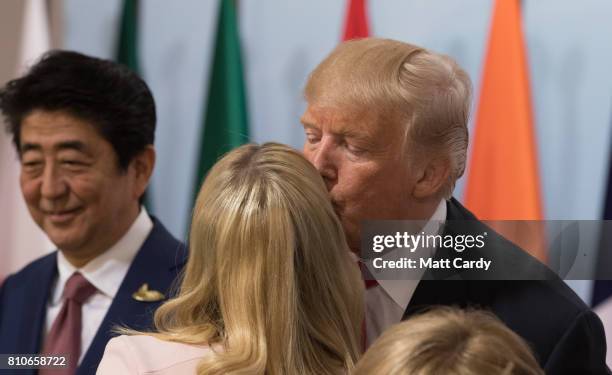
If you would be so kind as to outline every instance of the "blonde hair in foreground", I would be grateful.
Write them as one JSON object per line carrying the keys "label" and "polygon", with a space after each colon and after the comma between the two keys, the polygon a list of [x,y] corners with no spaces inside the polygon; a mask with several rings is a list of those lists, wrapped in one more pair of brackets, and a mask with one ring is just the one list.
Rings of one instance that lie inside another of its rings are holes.
{"label": "blonde hair in foreground", "polygon": [[493,315],[482,311],[447,308],[438,308],[414,317],[387,330],[368,350],[358,364],[353,375],[431,375],[438,374],[461,375],[487,375],[492,374],[515,375],[545,375],[526,343]]}
{"label": "blonde hair in foreground", "polygon": [[393,124],[402,125],[404,133],[405,150],[410,150],[409,156],[417,161],[419,156],[427,158],[435,157],[444,158],[449,164],[449,177],[440,192],[440,196],[450,197],[457,179],[463,175],[466,163],[468,143],[468,122],[472,91],[471,80],[465,71],[450,57],[413,45],[395,40],[375,38],[366,38],[345,42],[339,45],[317,66],[308,79],[304,92],[307,103],[341,108],[351,111],[365,111],[378,115],[378,122],[386,126]]}
{"label": "blonde hair in foreground", "polygon": [[327,374],[345,372],[352,368],[359,353],[359,338],[362,315],[362,283],[358,269],[350,259],[343,231],[330,203],[323,181],[314,168],[298,153],[283,145],[268,143],[261,146],[245,145],[227,154],[211,170],[201,188],[193,213],[189,243],[190,254],[178,296],[162,305],[155,314],[156,337],[171,341],[214,346],[215,354],[201,360],[198,369],[198,374]]}

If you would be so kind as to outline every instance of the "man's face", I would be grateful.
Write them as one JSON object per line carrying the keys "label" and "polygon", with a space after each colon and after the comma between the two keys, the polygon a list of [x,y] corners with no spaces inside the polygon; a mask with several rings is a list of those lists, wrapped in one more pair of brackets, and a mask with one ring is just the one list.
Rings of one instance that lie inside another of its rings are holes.
{"label": "man's face", "polygon": [[58,248],[76,256],[98,253],[109,248],[127,231],[139,211],[138,198],[133,169],[121,171],[118,165],[117,157],[110,143],[100,136],[92,124],[62,111],[49,111],[35,110],[23,119],[20,133],[21,167],[20,185],[28,208],[33,218]]}
{"label": "man's face", "polygon": [[353,251],[358,251],[360,244],[360,228],[362,220],[389,220],[410,219],[411,207],[413,203],[411,192],[416,183],[403,148],[403,132],[401,126],[381,119],[366,111],[359,113],[310,104],[301,119],[306,135],[306,141],[304,147],[304,155],[319,171],[326,183],[332,202],[345,230],[349,245]]}

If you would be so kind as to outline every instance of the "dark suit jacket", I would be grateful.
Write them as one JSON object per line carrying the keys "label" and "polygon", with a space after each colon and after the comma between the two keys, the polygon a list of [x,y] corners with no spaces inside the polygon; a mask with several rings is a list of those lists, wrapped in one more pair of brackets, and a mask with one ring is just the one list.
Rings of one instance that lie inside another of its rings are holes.
{"label": "dark suit jacket", "polygon": [[[135,257],[114,299],[77,371],[79,375],[94,374],[100,361],[107,343],[112,335],[111,329],[117,325],[122,325],[136,329],[151,329],[152,313],[162,302],[140,302],[133,299],[132,294],[144,283],[148,283],[150,289],[160,291],[168,297],[172,285],[186,260],[186,250],[183,244],[174,238],[157,219],[153,218],[154,227]],[[47,301],[50,296],[50,288],[57,273],[57,251],[33,262],[17,273],[7,278],[0,289],[0,354],[31,354],[38,353],[42,346],[41,336],[44,325]],[[36,374],[35,370],[15,370],[15,374]],[[6,369],[2,373],[10,373]]]}
{"label": "dark suit jacket", "polygon": [[[446,305],[481,308],[492,312],[514,331],[529,343],[546,374],[611,374],[605,363],[606,345],[603,327],[600,320],[563,281],[545,266],[522,250],[493,231],[452,198],[447,204],[447,221],[444,234],[463,233],[488,233],[484,249],[471,249],[459,254],[463,258],[471,257],[477,259],[481,256],[494,260],[492,267],[497,267],[494,271],[498,280],[487,280],[487,274],[478,274],[469,270],[450,275],[437,272],[428,272],[418,286],[404,314],[404,320],[419,311],[434,305]],[[435,257],[453,256],[443,251]]]}

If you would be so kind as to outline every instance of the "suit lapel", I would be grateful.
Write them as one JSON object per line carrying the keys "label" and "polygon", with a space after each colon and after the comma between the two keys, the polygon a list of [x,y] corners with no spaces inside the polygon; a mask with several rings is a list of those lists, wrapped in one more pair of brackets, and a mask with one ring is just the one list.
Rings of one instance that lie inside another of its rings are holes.
{"label": "suit lapel", "polygon": [[[56,252],[44,259],[44,261],[35,280],[31,280],[29,284],[24,286],[23,299],[20,303],[22,307],[18,312],[22,316],[17,320],[20,326],[18,330],[19,334],[14,338],[18,343],[14,346],[20,349],[20,353],[39,353],[43,347],[42,338],[45,325],[47,302],[50,296],[50,291],[57,273],[56,261],[57,257]],[[35,374],[36,370],[22,370],[24,374]]]}
{"label": "suit lapel", "polygon": [[[468,295],[469,281],[462,278],[462,271],[458,271],[453,269],[428,269],[419,283],[405,311],[402,319],[406,319],[416,313],[433,306],[454,306],[465,307]],[[462,215],[457,205],[460,204],[453,198],[447,202],[447,215],[443,235],[455,233],[453,229],[453,221],[466,224],[464,220],[476,219]],[[451,259],[457,254],[453,254],[450,249],[442,248],[436,250],[435,259]]]}
{"label": "suit lapel", "polygon": [[154,224],[153,230],[135,257],[125,277],[78,370],[76,374],[90,374],[95,372],[104,352],[107,342],[114,336],[113,329],[117,327],[127,327],[138,330],[151,330],[153,313],[156,308],[160,306],[163,301],[155,302],[143,302],[137,301],[131,296],[146,282],[151,290],[157,290],[168,296],[173,282],[186,259],[186,252],[183,245],[174,239],[166,230],[160,222],[153,218]]}
{"label": "suit lapel", "polygon": [[465,307],[468,294],[468,281],[464,280],[421,280],[418,285],[404,313],[402,320],[406,319],[414,314],[425,310],[434,306],[450,306]]}

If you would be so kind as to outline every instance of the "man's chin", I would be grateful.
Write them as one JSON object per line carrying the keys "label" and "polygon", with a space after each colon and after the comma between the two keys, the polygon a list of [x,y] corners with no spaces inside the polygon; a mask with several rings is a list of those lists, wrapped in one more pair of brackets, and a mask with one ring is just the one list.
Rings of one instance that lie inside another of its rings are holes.
{"label": "man's chin", "polygon": [[67,250],[71,249],[78,248],[79,240],[82,234],[82,230],[74,227],[66,228],[59,228],[50,225],[46,225],[43,229],[52,243],[59,249],[63,250]]}
{"label": "man's chin", "polygon": [[[351,231],[347,231],[345,228],[345,237],[348,245],[351,250],[352,251],[358,254],[359,254],[361,247],[361,240],[357,230],[356,232]],[[344,222],[342,227],[347,228],[344,224]]]}
{"label": "man's chin", "polygon": [[355,223],[353,220],[349,220],[345,215],[341,206],[333,202],[332,203],[333,208],[342,226],[342,228],[345,234],[345,238],[349,247],[353,252],[358,253],[361,246],[360,231],[361,231],[360,222]]}

